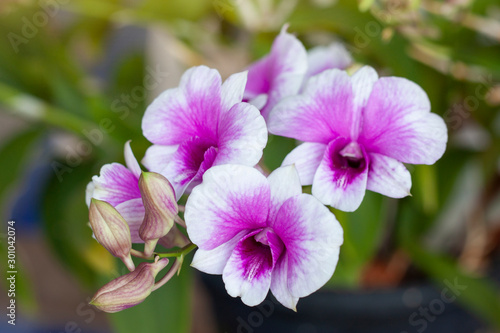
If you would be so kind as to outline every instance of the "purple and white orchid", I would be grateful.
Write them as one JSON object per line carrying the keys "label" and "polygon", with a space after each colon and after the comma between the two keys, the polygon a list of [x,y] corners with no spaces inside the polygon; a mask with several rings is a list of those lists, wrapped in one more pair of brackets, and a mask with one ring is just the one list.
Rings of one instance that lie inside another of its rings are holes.
{"label": "purple and white orchid", "polygon": [[129,226],[132,239],[132,243],[143,243],[139,235],[139,230],[144,218],[145,211],[138,183],[141,175],[141,169],[130,147],[130,140],[125,145],[124,151],[126,166],[118,163],[113,163],[102,166],[99,176],[93,176],[92,181],[87,185],[86,194],[86,200],[87,206],[90,206],[91,199],[93,198],[107,202],[117,210],[125,220]]}
{"label": "purple and white orchid", "polygon": [[343,241],[343,231],[333,214],[315,198],[308,194],[303,194],[298,174],[294,166],[283,167],[276,170],[267,178],[254,168],[236,165],[225,165],[211,168],[203,177],[203,183],[193,190],[187,202],[185,216],[187,231],[192,242],[199,246],[191,266],[210,274],[222,274],[228,293],[234,297],[240,296],[245,304],[253,306],[262,302],[270,289],[278,301],[290,309],[295,309],[299,298],[304,297],[317,290],[329,280],[335,269],[338,259],[340,246]]}
{"label": "purple and white orchid", "polygon": [[408,195],[411,187],[411,175],[402,163],[419,164],[433,164],[442,156],[446,148],[447,136],[446,126],[442,118],[430,112],[430,102],[425,92],[416,84],[404,78],[392,77],[379,78],[375,70],[370,67],[363,67],[351,77],[346,72],[334,69],[325,71],[309,80],[302,94],[290,97],[279,103],[271,112],[268,123],[270,133],[293,138],[305,142],[292,151],[285,159],[282,165],[296,164],[302,185],[312,185],[312,194],[323,203],[345,211],[355,211],[361,203],[366,189],[391,197],[400,198]]}
{"label": "purple and white orchid", "polygon": [[167,90],[157,97],[147,109],[143,119],[142,126],[144,136],[154,144],[147,151],[143,163],[149,170],[161,173],[170,181],[176,192],[177,199],[187,190],[201,183],[203,174],[212,166],[231,163],[254,166],[259,162],[267,142],[267,129],[264,119],[256,108],[252,105],[242,102],[243,94],[247,80],[247,72],[232,75],[222,84],[219,72],[203,65],[186,70],[180,81],[179,87]]}
{"label": "purple and white orchid", "polygon": [[[141,196],[141,190],[139,185],[139,181],[142,173],[141,168],[130,147],[130,141],[126,142],[124,151],[126,166],[116,163],[106,164],[101,168],[99,176],[93,176],[92,181],[87,185],[86,194],[86,202],[89,207],[92,198],[104,201],[113,206],[128,224],[130,231],[132,243],[145,243],[140,234],[140,228],[144,221],[146,213],[144,205],[144,200],[145,196]],[[176,227],[172,227],[166,236],[159,239],[159,243],[167,247],[174,246],[184,246],[188,241],[184,235]],[[165,185],[163,192],[164,196],[172,192],[171,188]],[[176,206],[175,198],[172,197],[171,204]],[[146,200],[152,200],[150,197],[146,196]],[[163,195],[156,193],[160,197]]]}
{"label": "purple and white orchid", "polygon": [[293,35],[286,31],[289,26],[285,25],[273,43],[270,53],[250,66],[248,70],[248,80],[243,98],[260,109],[266,121],[273,107],[283,99],[289,96],[295,95],[300,92],[305,83],[311,77],[325,70],[334,68],[345,69],[352,63],[352,57],[341,43],[335,43],[325,47],[321,46],[313,48],[308,53],[302,43]]}

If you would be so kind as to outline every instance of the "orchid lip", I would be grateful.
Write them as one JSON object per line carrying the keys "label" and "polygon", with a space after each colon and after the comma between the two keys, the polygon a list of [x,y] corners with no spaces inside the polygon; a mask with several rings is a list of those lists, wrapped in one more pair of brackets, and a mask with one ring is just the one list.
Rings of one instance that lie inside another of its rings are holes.
{"label": "orchid lip", "polygon": [[268,232],[272,232],[271,228],[267,227],[267,228],[262,229],[259,233],[254,236],[255,241],[260,242],[261,244],[269,246],[268,233]]}
{"label": "orchid lip", "polygon": [[348,164],[344,167],[347,167],[357,169],[364,166],[364,158],[363,153],[360,146],[357,142],[351,142],[345,146],[342,150],[340,150],[338,154],[344,158],[346,163]]}

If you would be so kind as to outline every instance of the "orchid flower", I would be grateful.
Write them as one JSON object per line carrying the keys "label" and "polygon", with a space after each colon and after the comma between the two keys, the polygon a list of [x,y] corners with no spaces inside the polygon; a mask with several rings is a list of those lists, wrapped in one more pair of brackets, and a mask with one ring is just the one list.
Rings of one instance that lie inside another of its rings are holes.
{"label": "orchid flower", "polygon": [[346,72],[334,69],[325,71],[309,80],[303,93],[286,99],[279,103],[270,114],[268,125],[270,133],[293,138],[305,142],[293,150],[285,159],[282,165],[296,164],[302,185],[312,185],[312,194],[323,203],[345,211],[355,211],[362,202],[366,189],[391,197],[400,198],[408,195],[411,187],[411,176],[403,163],[418,164],[433,164],[444,154],[447,140],[447,128],[442,118],[430,112],[430,102],[425,92],[416,84],[404,78],[392,77],[379,78],[375,70],[370,67],[364,67],[350,77]]}
{"label": "orchid flower", "polygon": [[[141,168],[130,147],[130,141],[126,142],[124,151],[126,166],[116,163],[106,164],[101,168],[99,176],[93,176],[92,181],[87,185],[86,194],[86,202],[89,207],[92,198],[107,202],[116,209],[128,224],[130,231],[132,243],[144,243],[139,231],[145,217],[145,209],[139,185],[139,181],[142,172]],[[160,239],[160,243],[168,248],[175,246],[184,246],[187,241],[185,236],[174,226],[168,235]],[[166,187],[164,193],[169,193],[170,188]],[[176,204],[174,197],[171,204]],[[152,200],[148,196],[147,200]]]}
{"label": "orchid flower", "polygon": [[102,166],[99,176],[93,176],[92,181],[88,184],[86,192],[86,202],[89,207],[92,198],[107,202],[116,209],[129,225],[132,239],[132,243],[142,243],[138,233],[139,228],[143,220],[145,213],[140,191],[138,184],[141,173],[141,169],[134,155],[130,146],[130,140],[125,145],[124,151],[126,166],[118,163],[113,163]]}
{"label": "orchid flower", "polygon": [[314,48],[307,52],[302,43],[293,35],[286,31],[288,26],[286,24],[274,41],[270,53],[250,66],[248,76],[248,81],[245,89],[244,98],[261,110],[262,114],[267,121],[270,112],[275,105],[286,97],[299,93],[305,82],[311,77],[325,70],[334,68],[345,69],[351,64],[352,58],[343,45],[339,43],[334,43],[326,47],[321,46]]}
{"label": "orchid flower", "polygon": [[144,136],[154,144],[147,151],[143,163],[149,170],[161,173],[172,183],[178,199],[186,191],[201,183],[203,174],[212,166],[231,163],[254,166],[259,162],[267,141],[267,129],[264,119],[253,105],[242,102],[243,94],[247,79],[247,72],[232,75],[222,84],[219,71],[203,66],[198,66],[185,71],[177,88],[167,90],[157,97],[147,109],[143,119],[142,126]]}
{"label": "orchid flower", "polygon": [[317,290],[331,278],[337,264],[340,246],[343,241],[343,230],[333,214],[315,198],[308,194],[303,194],[298,174],[294,166],[278,168],[267,178],[254,168],[237,165],[216,166],[205,173],[202,184],[194,188],[186,204],[185,218],[189,237],[199,247],[191,265],[199,270],[211,274],[222,274],[227,291],[233,297],[241,296],[242,301],[251,307],[262,302],[270,289],[278,301],[294,311],[299,298],[304,297]]}

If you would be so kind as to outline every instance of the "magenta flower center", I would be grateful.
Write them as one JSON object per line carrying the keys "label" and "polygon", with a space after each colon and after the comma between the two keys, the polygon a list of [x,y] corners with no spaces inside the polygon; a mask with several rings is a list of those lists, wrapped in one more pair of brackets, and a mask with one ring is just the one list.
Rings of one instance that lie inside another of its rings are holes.
{"label": "magenta flower center", "polygon": [[350,142],[343,148],[339,151],[333,159],[334,166],[343,169],[348,169],[346,168],[354,169],[358,169],[362,170],[365,168],[366,164],[363,153],[360,146],[357,142]]}
{"label": "magenta flower center", "polygon": [[200,176],[213,165],[218,152],[218,148],[216,144],[210,141],[206,140],[197,137],[192,139],[189,154],[188,161],[188,167],[193,175],[193,176],[197,174]]}

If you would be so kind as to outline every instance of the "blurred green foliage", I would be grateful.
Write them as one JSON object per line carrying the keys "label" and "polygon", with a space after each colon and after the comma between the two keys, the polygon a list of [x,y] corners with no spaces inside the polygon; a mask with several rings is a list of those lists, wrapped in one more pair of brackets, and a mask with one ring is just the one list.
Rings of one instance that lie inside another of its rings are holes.
{"label": "blurred green foliage", "polygon": [[[123,162],[123,143],[132,138],[135,155],[140,159],[148,145],[141,133],[141,118],[147,105],[145,99],[127,108],[127,117],[113,111],[112,105],[122,94],[142,85],[148,60],[145,51],[124,55],[112,65],[110,78],[104,81],[98,78],[93,70],[105,59],[107,46],[116,30],[131,24],[143,28],[162,27],[199,60],[210,59],[199,40],[210,30],[214,48],[243,49],[251,60],[266,54],[279,28],[285,21],[308,47],[318,44],[318,36],[330,41],[334,36],[345,42],[357,62],[375,67],[383,74],[405,77],[419,84],[429,95],[434,112],[443,116],[449,127],[451,142],[467,124],[477,125],[487,136],[489,141],[483,149],[450,144],[446,154],[436,165],[411,167],[413,185],[411,198],[393,200],[368,192],[360,209],[354,213],[335,212],[344,229],[345,239],[337,271],[328,286],[336,288],[355,288],[363,286],[367,267],[375,261],[384,261],[402,250],[411,265],[439,284],[444,280],[458,277],[470,286],[459,301],[499,329],[500,294],[498,285],[488,279],[483,271],[464,267],[459,249],[438,250],[426,248],[425,238],[436,229],[436,222],[452,199],[459,177],[471,162],[480,165],[482,182],[489,185],[497,177],[500,152],[499,115],[500,96],[496,85],[500,78],[500,7],[496,0],[484,0],[456,2],[416,0],[352,0],[324,1],[300,0],[283,16],[257,15],[258,23],[245,18],[239,1],[233,0],[61,1],[44,2],[30,1],[23,2],[9,1],[0,3],[0,103],[3,110],[29,121],[32,128],[6,141],[0,149],[0,160],[10,172],[0,175],[0,197],[5,200],[8,189],[20,182],[32,151],[46,137],[68,132],[78,140],[88,140],[83,133],[98,128],[103,119],[110,119],[113,129],[105,133],[103,141],[62,174],[62,181],[55,172],[44,190],[44,228],[46,236],[60,260],[91,291],[109,279],[117,267],[110,258],[102,262],[94,258],[107,255],[96,248],[87,225],[87,214],[84,199],[85,185],[104,163]],[[145,330],[137,325],[149,315],[151,331],[168,324],[179,332],[188,332],[191,278],[186,267],[178,278],[156,292],[143,304],[110,317],[118,332]],[[279,166],[283,157],[296,145],[293,140],[273,136],[264,154],[264,164],[270,171]],[[484,198],[498,193],[498,188],[485,188],[478,199],[481,209],[488,209],[493,202]],[[54,4],[46,24],[38,24],[35,18],[43,13],[43,4]],[[53,161],[67,166],[67,154],[54,154]],[[34,302],[26,292],[25,303]],[[185,60],[185,67],[195,64]]]}

